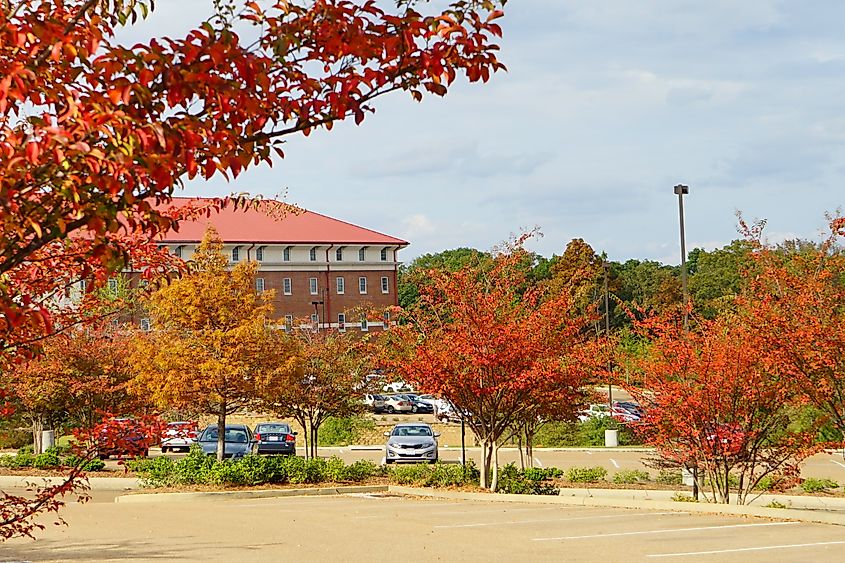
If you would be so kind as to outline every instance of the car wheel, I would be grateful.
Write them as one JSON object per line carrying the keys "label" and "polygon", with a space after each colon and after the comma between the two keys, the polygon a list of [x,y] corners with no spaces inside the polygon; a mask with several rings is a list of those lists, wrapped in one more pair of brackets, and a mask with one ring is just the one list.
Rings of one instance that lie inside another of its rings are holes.
{"label": "car wheel", "polygon": [[384,463],[388,465],[393,463],[393,460],[386,459]]}
{"label": "car wheel", "polygon": [[109,454],[98,454],[98,458],[101,460],[106,460],[109,458]]}
{"label": "car wheel", "polygon": [[412,411],[413,413],[417,413],[418,411],[418,409],[416,405],[412,407]]}
{"label": "car wheel", "polygon": [[394,414],[395,412],[395,410],[393,406],[389,406],[386,408],[386,412],[390,414]]}
{"label": "car wheel", "polygon": [[162,446],[161,448],[161,452],[162,454],[166,454],[168,452],[168,448],[166,446]]}

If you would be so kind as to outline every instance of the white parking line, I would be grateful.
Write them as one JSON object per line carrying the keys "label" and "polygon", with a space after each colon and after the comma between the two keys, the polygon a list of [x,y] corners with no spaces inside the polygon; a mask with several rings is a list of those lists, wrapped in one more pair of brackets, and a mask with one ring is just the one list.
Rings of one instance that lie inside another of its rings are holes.
{"label": "white parking line", "polygon": [[506,513],[529,511],[548,511],[553,510],[560,511],[562,507],[554,506],[556,507],[538,508],[509,508],[505,507],[494,509],[466,510],[432,512],[425,514],[428,516],[444,516],[462,514],[464,514]]}
{"label": "white parking line", "polygon": [[610,459],[610,461],[614,466],[616,469],[620,468],[620,466],[616,460],[612,459]]}
{"label": "white parking line", "polygon": [[834,460],[830,460],[831,462],[840,466],[841,467],[845,468],[845,464],[844,464],[841,462]]}
{"label": "white parking line", "polygon": [[497,522],[473,523],[465,524],[443,525],[437,525],[433,527],[436,529],[465,528],[495,526],[507,525],[530,524],[549,522],[558,522],[587,520],[602,519],[623,518],[640,517],[662,515],[674,515],[683,513],[667,512],[661,513],[645,513],[623,514],[604,515],[547,519],[525,520],[517,520]]}
{"label": "white parking line", "polygon": [[538,458],[534,457],[534,461],[541,469],[543,466],[543,465],[541,461]]}
{"label": "white parking line", "polygon": [[666,529],[627,532],[596,534],[577,536],[570,536],[539,538],[533,538],[533,541],[554,541],[616,537],[655,534],[678,533],[692,531],[702,531],[719,529],[740,528],[797,525],[801,522],[771,522],[769,523],[747,524],[724,525]]}
{"label": "white parking line", "polygon": [[784,549],[802,548],[831,545],[838,545],[845,544],[845,541],[829,541],[827,542],[821,542],[801,544],[791,544],[730,549],[694,552],[669,553],[655,554],[648,554],[647,557],[659,558],[662,557],[678,557],[691,556],[708,555],[743,552],[771,550]]}

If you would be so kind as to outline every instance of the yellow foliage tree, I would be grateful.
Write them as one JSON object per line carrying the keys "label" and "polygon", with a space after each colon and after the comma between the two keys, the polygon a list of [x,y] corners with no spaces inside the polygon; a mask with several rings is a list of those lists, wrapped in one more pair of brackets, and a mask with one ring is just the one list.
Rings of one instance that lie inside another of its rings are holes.
{"label": "yellow foliage tree", "polygon": [[151,296],[148,306],[153,330],[144,338],[139,339],[131,360],[137,372],[135,386],[161,408],[188,409],[217,416],[218,436],[217,459],[224,459],[226,417],[250,404],[257,397],[260,373],[270,364],[274,370],[285,364],[289,356],[284,335],[274,328],[270,320],[272,292],[257,292],[255,288],[256,263],[240,263],[230,270],[222,250],[222,242],[214,227],[209,227],[194,256],[195,266],[191,273],[161,288]]}

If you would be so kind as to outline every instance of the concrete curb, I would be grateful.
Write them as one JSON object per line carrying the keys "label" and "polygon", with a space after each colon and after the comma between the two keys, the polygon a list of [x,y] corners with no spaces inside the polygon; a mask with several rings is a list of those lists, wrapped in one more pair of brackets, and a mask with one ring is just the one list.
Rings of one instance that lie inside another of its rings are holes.
{"label": "concrete curb", "polygon": [[219,491],[172,493],[132,494],[115,497],[115,503],[156,503],[179,502],[212,501],[240,499],[256,499],[301,496],[316,496],[363,493],[379,493],[388,491],[388,485],[377,485],[373,486],[358,486],[319,488],[249,490],[233,491]]}
{"label": "concrete curb", "polygon": [[[135,489],[139,488],[140,484],[138,478],[120,477],[89,477],[88,481],[91,490],[106,491],[121,491]],[[0,476],[0,488],[26,488],[31,485],[42,485],[46,484],[55,485],[64,482],[65,478],[60,476]]]}
{"label": "concrete curb", "polygon": [[466,500],[501,503],[546,504],[573,506],[582,506],[666,511],[693,513],[759,517],[780,520],[786,520],[830,524],[845,526],[845,513],[836,513],[808,510],[768,508],[755,506],[744,506],[678,502],[674,501],[592,496],[555,496],[452,492],[390,485],[388,489],[390,493],[445,499]]}

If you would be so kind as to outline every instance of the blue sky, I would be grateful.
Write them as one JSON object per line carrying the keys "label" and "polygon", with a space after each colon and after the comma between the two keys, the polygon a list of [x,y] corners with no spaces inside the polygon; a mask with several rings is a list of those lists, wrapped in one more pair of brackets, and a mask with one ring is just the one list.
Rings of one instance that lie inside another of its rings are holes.
{"label": "blue sky", "polygon": [[[685,199],[688,247],[718,248],[736,237],[736,210],[751,218],[766,218],[769,238],[818,237],[824,227],[824,213],[845,206],[845,34],[841,33],[845,4],[833,1],[717,0],[618,0],[588,1],[510,0],[505,13],[501,60],[510,68],[485,85],[457,83],[445,98],[426,98],[421,104],[400,93],[383,99],[361,126],[347,124],[288,142],[285,160],[246,172],[234,182],[189,183],[186,196],[241,192],[270,195],[285,192],[292,203],[411,241],[402,258],[408,261],[421,254],[464,246],[488,249],[520,230],[539,227],[544,236],[529,245],[544,256],[562,252],[570,238],[581,237],[612,259],[645,258],[671,263],[679,262],[677,197],[671,192],[675,183],[689,184],[691,194]],[[212,0],[160,1],[152,18],[129,32],[128,40],[152,34],[181,35],[208,10]]]}

